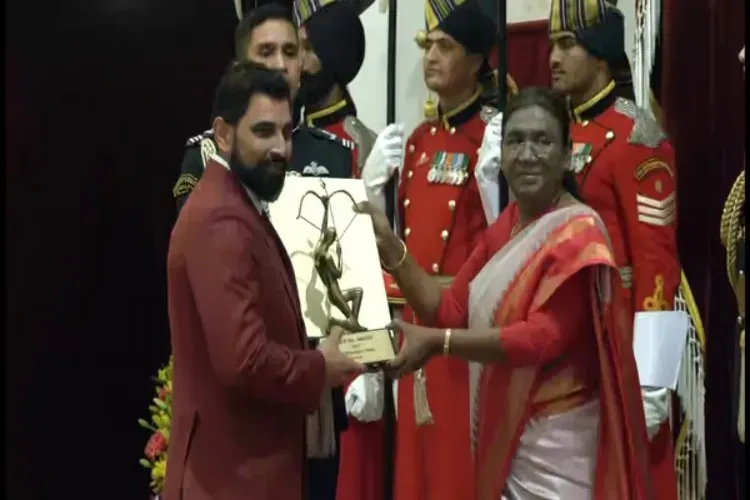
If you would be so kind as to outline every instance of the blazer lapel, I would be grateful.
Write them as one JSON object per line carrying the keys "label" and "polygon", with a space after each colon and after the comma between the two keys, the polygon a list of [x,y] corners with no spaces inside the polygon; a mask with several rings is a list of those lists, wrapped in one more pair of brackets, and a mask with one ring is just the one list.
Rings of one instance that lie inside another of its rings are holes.
{"label": "blazer lapel", "polygon": [[306,346],[307,340],[305,327],[303,321],[294,271],[285,247],[267,216],[261,214],[257,207],[250,198],[244,188],[225,167],[213,161],[209,161],[206,169],[220,169],[229,185],[229,189],[239,196],[248,207],[251,219],[259,228],[265,243],[270,249],[275,251],[282,261],[282,268],[278,270],[282,276],[282,285],[293,306],[298,322],[301,339]]}

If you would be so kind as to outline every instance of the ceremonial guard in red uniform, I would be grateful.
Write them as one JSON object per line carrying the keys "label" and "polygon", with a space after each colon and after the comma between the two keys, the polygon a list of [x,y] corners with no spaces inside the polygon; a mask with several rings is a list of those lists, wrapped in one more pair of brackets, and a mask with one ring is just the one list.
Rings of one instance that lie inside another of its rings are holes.
{"label": "ceremonial guard in red uniform", "polygon": [[[471,253],[479,237],[488,226],[483,200],[499,198],[497,182],[484,182],[474,175],[486,125],[498,112],[487,105],[496,94],[487,57],[494,42],[495,26],[474,0],[429,0],[425,2],[426,30],[417,36],[417,41],[424,50],[424,73],[426,86],[439,97],[437,106],[428,101],[426,108],[427,120],[418,126],[404,143],[402,125],[392,124],[379,135],[363,173],[370,200],[382,206],[383,188],[395,169],[401,170],[398,197],[399,229],[412,257],[426,270],[448,283]],[[398,380],[395,473],[394,495],[397,500],[449,500],[473,498],[474,478],[469,436],[469,386],[468,363],[459,360],[444,358],[431,360],[423,370]],[[404,301],[394,281],[384,274],[390,304],[404,306]],[[407,304],[403,311],[404,321],[419,322]],[[479,195],[484,190],[489,190],[486,197]],[[398,145],[405,146],[403,154]]]}
{"label": "ceremonial guard in red uniform", "polygon": [[[632,96],[632,85],[623,69],[628,62],[624,52],[624,24],[622,12],[604,2],[582,3],[573,0],[553,0],[549,25],[552,48],[550,58],[553,87],[569,95],[573,121],[571,127],[572,150],[571,167],[576,175],[583,200],[597,211],[606,225],[619,269],[613,299],[633,312],[620,320],[630,325],[625,329],[635,336],[648,334],[633,329],[635,311],[672,311],[674,298],[682,279],[675,239],[676,219],[676,182],[673,150],[665,134],[652,116],[622,95]],[[671,429],[668,420],[669,392],[667,388],[653,386],[644,376],[656,364],[665,363],[658,352],[643,357],[636,353],[650,446],[651,467],[658,499],[677,499]],[[676,372],[680,367],[665,367]]]}

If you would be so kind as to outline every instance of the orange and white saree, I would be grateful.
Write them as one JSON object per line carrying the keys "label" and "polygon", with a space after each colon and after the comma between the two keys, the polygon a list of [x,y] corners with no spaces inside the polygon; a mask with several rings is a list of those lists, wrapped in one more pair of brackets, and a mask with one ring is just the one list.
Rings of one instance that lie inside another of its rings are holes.
{"label": "orange and white saree", "polygon": [[[653,497],[647,463],[647,440],[636,366],[629,338],[621,329],[628,323],[610,308],[609,273],[617,271],[603,224],[594,210],[578,202],[545,214],[512,237],[511,232],[518,217],[516,205],[511,205],[487,232],[484,239],[442,298],[436,322],[445,327],[499,328],[499,340],[508,353],[503,363],[481,365],[471,362],[470,417],[473,424],[470,438],[475,458],[477,500],[520,500],[543,499],[646,500]],[[558,318],[563,328],[534,326],[532,319],[551,307],[558,310],[544,317]],[[587,322],[568,323],[566,318],[584,312]],[[589,332],[565,332],[571,328],[583,328]],[[545,342],[545,331],[554,339]]]}

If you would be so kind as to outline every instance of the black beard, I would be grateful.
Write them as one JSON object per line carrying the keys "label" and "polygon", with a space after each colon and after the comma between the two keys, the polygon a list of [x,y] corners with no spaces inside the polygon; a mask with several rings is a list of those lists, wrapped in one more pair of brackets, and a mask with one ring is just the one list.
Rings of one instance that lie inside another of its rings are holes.
{"label": "black beard", "polygon": [[300,101],[305,107],[315,106],[324,100],[332,90],[336,83],[332,74],[321,69],[318,73],[314,74],[306,73],[302,73],[301,78],[300,89],[298,95]]}
{"label": "black beard", "polygon": [[229,163],[230,169],[240,180],[246,187],[252,191],[261,201],[268,202],[276,201],[280,195],[283,187],[288,166],[287,162],[281,159],[271,159],[265,160],[254,166],[248,166],[239,158],[235,148],[232,152]]}

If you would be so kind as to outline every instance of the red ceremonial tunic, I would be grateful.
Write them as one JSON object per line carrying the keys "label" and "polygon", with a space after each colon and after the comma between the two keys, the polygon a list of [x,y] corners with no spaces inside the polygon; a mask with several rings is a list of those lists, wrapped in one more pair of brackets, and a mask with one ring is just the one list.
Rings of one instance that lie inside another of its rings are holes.
{"label": "red ceremonial tunic", "polygon": [[[632,102],[613,95],[613,81],[603,91],[589,101],[573,110],[574,120],[570,127],[573,150],[571,162],[584,201],[598,212],[605,224],[612,243],[619,276],[613,288],[614,297],[625,312],[622,319],[627,325],[626,331],[632,334],[634,313],[638,311],[672,310],[674,296],[680,284],[681,271],[676,248],[676,174],[673,149],[657,122]],[[650,444],[652,472],[655,476],[659,499],[677,499],[672,437],[669,425],[667,421]]]}
{"label": "red ceremonial tunic", "polygon": [[[433,275],[450,280],[469,256],[487,225],[474,174],[474,170],[486,123],[479,117],[482,107],[479,91],[463,105],[433,121],[426,121],[416,128],[407,141],[398,197],[402,236],[411,255],[419,265]],[[465,361],[447,358],[435,358],[425,366],[428,401],[435,423],[416,426],[414,403],[414,378],[411,374],[398,381],[397,422],[394,495],[396,500],[451,500],[470,497],[473,486],[473,468],[468,438],[469,418],[466,403],[468,399],[468,366]],[[402,305],[404,301],[392,277],[385,275],[389,302]],[[403,320],[419,322],[407,305],[403,312]]]}

